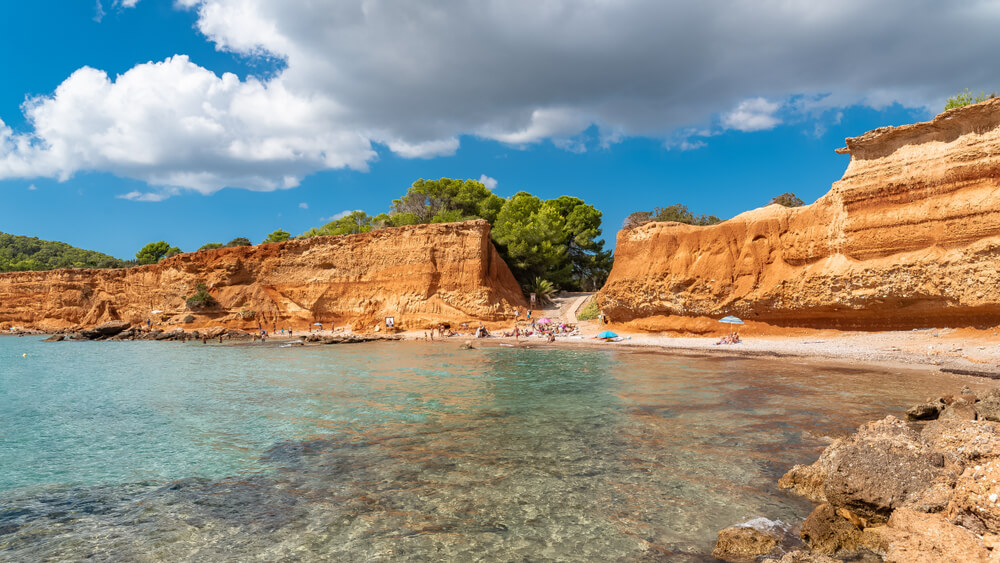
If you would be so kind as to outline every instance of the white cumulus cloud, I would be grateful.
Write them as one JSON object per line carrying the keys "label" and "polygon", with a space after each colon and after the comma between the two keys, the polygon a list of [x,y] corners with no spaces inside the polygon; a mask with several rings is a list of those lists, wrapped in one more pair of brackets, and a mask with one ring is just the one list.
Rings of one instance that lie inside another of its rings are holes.
{"label": "white cumulus cloud", "polygon": [[[175,0],[175,7],[196,12],[198,30],[219,49],[250,57],[261,55],[281,61],[280,69],[268,77],[242,79],[198,66],[181,54],[162,61],[139,64],[117,77],[89,67],[78,69],[50,94],[29,100],[23,108],[29,129],[15,133],[0,120],[0,179],[50,177],[64,180],[82,171],[100,171],[147,182],[150,188],[128,197],[151,199],[191,190],[208,194],[227,186],[259,190],[288,189],[316,171],[343,168],[365,170],[377,157],[373,142],[405,158],[428,158],[456,154],[463,136],[476,136],[522,147],[548,140],[565,150],[584,151],[592,139],[604,146],[638,135],[661,139],[669,147],[678,130],[718,125],[736,131],[760,131],[787,122],[861,103],[877,108],[891,103],[938,108],[957,88],[993,89],[997,78],[980,54],[1000,49],[1000,12],[991,1],[945,2],[926,0],[843,1],[829,5],[809,1],[709,3],[674,0],[434,0],[314,0]],[[117,0],[122,9],[134,7],[137,0]],[[678,148],[698,148],[698,139]]]}
{"label": "white cumulus cloud", "polygon": [[724,127],[746,132],[772,129],[782,121],[775,115],[780,108],[780,104],[758,97],[740,102],[736,109],[723,115],[722,122]]}
{"label": "white cumulus cloud", "polygon": [[301,209],[307,209],[309,208],[308,203],[302,202],[303,203],[299,203],[298,207]]}
{"label": "white cumulus cloud", "polygon": [[344,210],[329,217],[319,219],[326,222],[335,221],[344,218],[352,213],[357,212],[363,211],[359,209],[357,210]]}
{"label": "white cumulus cloud", "polygon": [[491,190],[495,189],[498,184],[497,179],[487,176],[486,174],[482,174],[478,181]]}

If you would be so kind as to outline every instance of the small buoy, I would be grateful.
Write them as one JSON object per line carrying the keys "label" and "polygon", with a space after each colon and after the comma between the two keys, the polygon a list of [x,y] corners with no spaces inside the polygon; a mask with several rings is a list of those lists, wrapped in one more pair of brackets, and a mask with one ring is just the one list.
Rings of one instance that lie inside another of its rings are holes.
{"label": "small buoy", "polygon": [[23,356],[21,357],[25,357],[29,356],[25,353],[21,355]]}

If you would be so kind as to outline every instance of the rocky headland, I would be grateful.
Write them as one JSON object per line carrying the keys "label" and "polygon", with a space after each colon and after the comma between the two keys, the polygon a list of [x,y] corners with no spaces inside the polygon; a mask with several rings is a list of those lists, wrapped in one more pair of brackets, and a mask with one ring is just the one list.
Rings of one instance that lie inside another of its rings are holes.
{"label": "rocky headland", "polygon": [[[237,330],[284,328],[304,330],[316,322],[354,327],[355,331],[368,331],[393,316],[397,327],[420,328],[438,323],[474,320],[497,321],[514,318],[515,307],[527,306],[519,286],[491,242],[487,221],[408,226],[339,237],[319,237],[246,247],[233,247],[178,255],[152,265],[124,269],[102,270],[71,269],[0,274],[0,328],[74,332],[117,320],[135,327],[150,322],[176,326],[163,332],[213,327]],[[214,302],[193,308],[186,302],[197,290],[202,283]]]}
{"label": "rocky headland", "polygon": [[991,327],[1000,325],[1000,287],[996,286],[1000,249],[1000,98],[947,111],[931,121],[897,127],[884,127],[847,140],[846,148],[838,150],[852,157],[843,178],[813,204],[795,209],[774,205],[750,211],[713,226],[694,226],[675,223],[652,223],[619,232],[613,270],[597,301],[613,322],[629,322],[632,327],[646,331],[683,330],[684,319],[730,315],[774,325],[861,330],[883,330],[958,326]]}
{"label": "rocky headland", "polygon": [[799,527],[781,528],[762,518],[720,531],[715,556],[728,561],[883,561],[899,563],[1000,561],[1000,389],[987,390],[978,396],[966,387],[959,395],[936,398],[907,410],[907,422],[892,416],[862,426],[855,434],[832,442],[813,465],[792,467],[778,482],[779,486],[813,501],[818,505]]}

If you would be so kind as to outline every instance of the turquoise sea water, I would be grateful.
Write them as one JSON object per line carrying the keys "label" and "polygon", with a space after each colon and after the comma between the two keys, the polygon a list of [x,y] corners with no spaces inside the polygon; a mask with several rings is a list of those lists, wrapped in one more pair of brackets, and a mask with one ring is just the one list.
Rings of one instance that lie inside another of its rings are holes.
{"label": "turquoise sea water", "polygon": [[756,360],[608,350],[487,348],[463,351],[450,344],[396,343],[297,348],[262,345],[227,346],[154,342],[42,343],[39,338],[0,337],[0,560],[230,560],[234,561],[485,560],[708,560],[717,529],[758,516],[793,522],[805,517],[812,505],[776,489],[776,479],[793,464],[813,461],[826,440],[933,394],[956,391],[967,379],[920,372],[896,373],[811,365],[788,359]]}

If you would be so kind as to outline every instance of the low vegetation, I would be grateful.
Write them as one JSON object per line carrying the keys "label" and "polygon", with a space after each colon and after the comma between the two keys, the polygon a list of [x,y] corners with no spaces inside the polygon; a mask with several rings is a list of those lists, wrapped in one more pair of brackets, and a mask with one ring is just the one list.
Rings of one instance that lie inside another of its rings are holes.
{"label": "low vegetation", "polygon": [[599,307],[595,299],[591,299],[580,311],[577,315],[577,319],[583,321],[597,319],[600,313]]}
{"label": "low vegetation", "polygon": [[701,226],[717,224],[722,221],[719,217],[712,215],[694,215],[685,205],[679,203],[666,207],[657,207],[652,211],[641,211],[630,214],[625,220],[623,229],[632,229],[650,222],[675,222]]}
{"label": "low vegetation", "polygon": [[222,248],[223,244],[219,242],[210,242],[201,246],[198,251],[215,249]]}
{"label": "low vegetation", "polygon": [[242,247],[253,246],[253,244],[248,238],[244,237],[237,237],[225,244],[225,247]]}
{"label": "low vegetation", "polygon": [[186,300],[186,305],[188,309],[195,310],[201,310],[210,308],[216,306],[218,303],[216,299],[208,292],[207,286],[203,283],[199,283],[196,287],[196,293]]}
{"label": "low vegetation", "polygon": [[0,233],[0,272],[47,270],[62,268],[119,268],[135,264],[129,261],[124,261],[103,253],[77,248],[62,242],[41,240],[35,237],[30,237]]}
{"label": "low vegetation", "polygon": [[944,109],[947,110],[965,106],[985,101],[997,97],[997,92],[987,95],[984,91],[976,95],[967,88],[964,91],[959,93],[952,97],[948,98]]}

